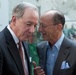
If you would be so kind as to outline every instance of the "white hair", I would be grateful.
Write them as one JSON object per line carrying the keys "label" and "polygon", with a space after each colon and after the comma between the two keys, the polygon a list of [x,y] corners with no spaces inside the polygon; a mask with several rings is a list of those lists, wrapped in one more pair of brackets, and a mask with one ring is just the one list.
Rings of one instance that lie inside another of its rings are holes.
{"label": "white hair", "polygon": [[18,18],[22,17],[26,8],[31,8],[37,11],[38,11],[38,8],[34,5],[30,3],[26,2],[21,2],[21,3],[15,6],[12,12],[12,16],[16,16]]}

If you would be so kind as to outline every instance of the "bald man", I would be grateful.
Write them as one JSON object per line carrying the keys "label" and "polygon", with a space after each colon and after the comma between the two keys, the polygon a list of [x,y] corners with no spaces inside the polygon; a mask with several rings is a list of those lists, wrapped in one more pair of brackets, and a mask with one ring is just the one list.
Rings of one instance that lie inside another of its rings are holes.
{"label": "bald man", "polygon": [[65,19],[64,15],[60,12],[56,10],[52,10],[45,12],[40,18],[40,23],[39,32],[41,32],[44,40],[46,40],[42,42],[37,45],[37,48],[39,53],[40,61],[39,60],[41,68],[44,69],[44,70],[46,74],[47,75],[76,75],[76,43],[70,40],[66,37],[65,36],[63,32],[63,28],[65,23]]}

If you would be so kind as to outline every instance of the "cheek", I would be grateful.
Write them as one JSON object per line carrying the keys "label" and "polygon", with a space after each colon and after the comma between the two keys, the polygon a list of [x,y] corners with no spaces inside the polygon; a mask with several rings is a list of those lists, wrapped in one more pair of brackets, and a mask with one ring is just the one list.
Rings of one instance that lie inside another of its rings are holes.
{"label": "cheek", "polygon": [[26,29],[24,31],[23,29],[23,34],[26,36],[27,35],[29,31]]}
{"label": "cheek", "polygon": [[54,33],[52,29],[51,29],[47,31],[47,38],[51,38],[52,37]]}
{"label": "cheek", "polygon": [[24,26],[21,28],[23,32],[26,32],[30,29],[28,27]]}
{"label": "cheek", "polygon": [[47,34],[50,35],[52,30],[51,29],[47,29]]}

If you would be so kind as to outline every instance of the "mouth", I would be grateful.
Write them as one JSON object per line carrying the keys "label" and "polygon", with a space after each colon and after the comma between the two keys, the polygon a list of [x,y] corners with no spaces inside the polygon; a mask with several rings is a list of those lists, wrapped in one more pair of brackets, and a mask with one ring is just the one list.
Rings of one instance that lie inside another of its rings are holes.
{"label": "mouth", "polygon": [[31,34],[29,35],[27,36],[29,37],[33,37],[35,35]]}
{"label": "mouth", "polygon": [[42,33],[43,36],[47,35],[45,34],[47,33]]}

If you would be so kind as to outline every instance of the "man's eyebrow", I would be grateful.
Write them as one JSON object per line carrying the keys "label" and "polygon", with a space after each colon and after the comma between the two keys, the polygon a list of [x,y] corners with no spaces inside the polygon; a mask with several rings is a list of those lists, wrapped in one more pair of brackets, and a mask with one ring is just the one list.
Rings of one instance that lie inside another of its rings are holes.
{"label": "man's eyebrow", "polygon": [[27,21],[27,23],[34,23],[31,21]]}
{"label": "man's eyebrow", "polygon": [[[25,23],[33,24],[35,23],[32,21],[28,21]],[[35,24],[36,26],[37,24],[38,23]]]}

